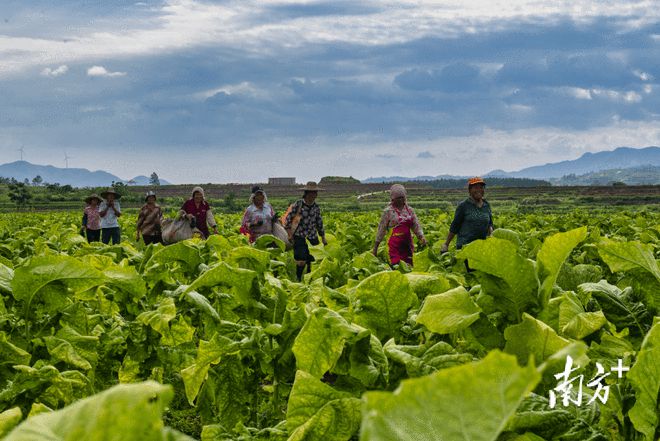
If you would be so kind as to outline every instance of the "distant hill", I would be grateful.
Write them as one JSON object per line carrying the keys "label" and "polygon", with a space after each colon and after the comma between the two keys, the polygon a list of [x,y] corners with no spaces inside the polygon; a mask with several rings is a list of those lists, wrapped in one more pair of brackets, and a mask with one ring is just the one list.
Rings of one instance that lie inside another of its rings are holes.
{"label": "distant hill", "polygon": [[[58,183],[62,185],[70,185],[74,187],[99,187],[110,186],[113,182],[128,182],[115,175],[102,170],[92,171],[82,168],[60,168],[50,165],[39,165],[24,161],[17,161],[0,165],[0,176],[7,178],[14,178],[19,181],[23,181],[27,178],[31,182],[37,175],[41,176],[43,183]],[[139,176],[133,179],[137,183],[134,185],[149,185],[149,178],[144,176]],[[162,185],[170,184],[167,181],[160,179]]]}
{"label": "distant hill", "polygon": [[360,182],[364,183],[391,183],[398,182],[421,181],[450,180],[455,179],[468,179],[468,176],[446,175],[430,176],[404,177],[400,176],[378,177],[372,177],[365,179]]}
{"label": "distant hill", "polygon": [[[146,186],[150,185],[150,177],[142,175],[135,177],[125,182],[129,185],[142,186]],[[159,178],[160,185],[171,185],[171,183],[163,179]]]}
{"label": "distant hill", "polygon": [[644,166],[660,166],[660,147],[652,146],[639,149],[627,147],[620,147],[612,151],[603,151],[595,153],[586,153],[576,160],[571,160],[530,167],[514,172],[506,172],[502,170],[494,170],[484,176],[511,177],[542,179],[560,178],[567,175],[581,175],[606,170],[621,169]]}
{"label": "distant hill", "polygon": [[571,174],[558,179],[551,179],[552,185],[612,185],[616,183],[622,183],[628,185],[660,185],[660,166],[639,166],[641,167],[620,168],[605,170],[579,175]]}

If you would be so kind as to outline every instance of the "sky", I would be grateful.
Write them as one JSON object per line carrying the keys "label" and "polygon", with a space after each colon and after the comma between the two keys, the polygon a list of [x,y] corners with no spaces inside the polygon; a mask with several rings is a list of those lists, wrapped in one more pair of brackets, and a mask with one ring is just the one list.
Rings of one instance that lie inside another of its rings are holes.
{"label": "sky", "polygon": [[271,176],[295,176],[300,183],[333,174],[353,177],[483,174],[493,169],[516,170],[529,166],[576,158],[587,152],[660,144],[660,11],[656,1],[561,0],[413,1],[255,1],[165,0],[161,1],[1,0],[0,5],[0,164],[23,158],[33,163],[64,167],[67,154],[69,166],[104,170],[126,179],[153,172],[173,183],[265,182]]}

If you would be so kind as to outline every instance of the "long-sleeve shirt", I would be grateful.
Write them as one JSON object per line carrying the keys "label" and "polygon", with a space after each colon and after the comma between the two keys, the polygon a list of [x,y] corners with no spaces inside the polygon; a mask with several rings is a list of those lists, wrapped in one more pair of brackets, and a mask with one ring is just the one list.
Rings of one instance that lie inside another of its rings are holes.
{"label": "long-sleeve shirt", "polygon": [[[241,224],[241,229],[250,235],[250,241],[252,242],[261,235],[268,234],[272,234],[272,223],[275,213],[272,207],[268,202],[265,201],[261,209],[252,204],[245,211]],[[260,221],[261,225],[257,225]]]}
{"label": "long-sleeve shirt", "polygon": [[455,212],[454,218],[450,226],[450,232],[457,235],[457,249],[461,248],[465,245],[477,239],[486,239],[488,235],[489,229],[493,227],[493,220],[490,206],[486,200],[483,200],[483,205],[479,208],[472,199],[468,198],[459,204]]}
{"label": "long-sleeve shirt", "polygon": [[146,203],[141,209],[138,216],[137,229],[144,236],[150,236],[160,232],[162,213],[161,207],[156,204],[153,208]]}
{"label": "long-sleeve shirt", "polygon": [[301,213],[302,217],[298,226],[294,232],[294,236],[303,237],[309,239],[311,243],[317,240],[317,233],[322,237],[326,236],[320,209],[318,205],[314,202],[311,206],[306,204],[302,199],[296,202],[293,208],[286,217],[285,223],[285,227],[289,226],[294,217],[302,206]]}
{"label": "long-sleeve shirt", "polygon": [[393,206],[390,203],[384,210],[379,223],[376,238],[376,243],[380,243],[383,239],[389,229],[395,227],[400,224],[411,218],[412,220],[412,230],[417,237],[421,240],[424,236],[422,228],[413,209],[406,204],[403,208],[397,209]]}
{"label": "long-sleeve shirt", "polygon": [[86,222],[85,227],[89,230],[97,230],[101,229],[101,221],[99,212],[98,207],[94,208],[89,205],[84,208],[84,215],[86,215]]}
{"label": "long-sleeve shirt", "polygon": [[196,227],[204,234],[204,238],[209,236],[208,224],[214,229],[216,226],[215,220],[212,214],[212,210],[210,206],[206,201],[202,201],[197,207],[193,199],[190,199],[184,203],[181,210],[186,214],[193,214],[196,220]]}
{"label": "long-sleeve shirt", "polygon": [[105,216],[101,216],[101,228],[111,228],[120,227],[117,218],[117,212],[121,213],[120,203],[115,199],[111,208],[106,201],[101,202],[99,206],[99,212],[107,211],[106,212]]}

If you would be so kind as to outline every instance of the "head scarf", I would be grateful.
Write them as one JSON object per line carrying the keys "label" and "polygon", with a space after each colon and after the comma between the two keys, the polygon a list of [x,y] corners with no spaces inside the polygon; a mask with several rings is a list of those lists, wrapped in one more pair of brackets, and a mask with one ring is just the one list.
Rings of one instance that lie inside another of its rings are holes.
{"label": "head scarf", "polygon": [[405,189],[403,185],[399,184],[395,184],[391,186],[390,191],[390,196],[391,200],[393,200],[399,197],[403,196],[404,198],[408,196]]}
{"label": "head scarf", "polygon": [[202,196],[203,200],[205,200],[205,196],[204,191],[200,186],[197,186],[193,188],[191,195],[191,199],[194,199],[194,195],[196,192],[200,192]]}
{"label": "head scarf", "polygon": [[264,203],[268,201],[267,196],[264,190],[260,188],[258,190],[254,191],[251,195],[249,199],[250,204],[254,204],[254,198],[258,192],[262,193],[264,197]]}

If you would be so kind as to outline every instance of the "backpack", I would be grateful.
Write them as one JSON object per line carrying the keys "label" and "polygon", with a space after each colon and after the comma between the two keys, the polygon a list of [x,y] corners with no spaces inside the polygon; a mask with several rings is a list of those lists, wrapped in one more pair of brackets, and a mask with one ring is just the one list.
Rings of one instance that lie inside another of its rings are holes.
{"label": "backpack", "polygon": [[284,228],[287,230],[289,241],[293,241],[293,235],[297,229],[300,222],[302,218],[302,203],[298,202],[291,204],[281,218],[282,225],[286,225],[286,219],[296,206],[297,210],[290,223],[290,224]]}

